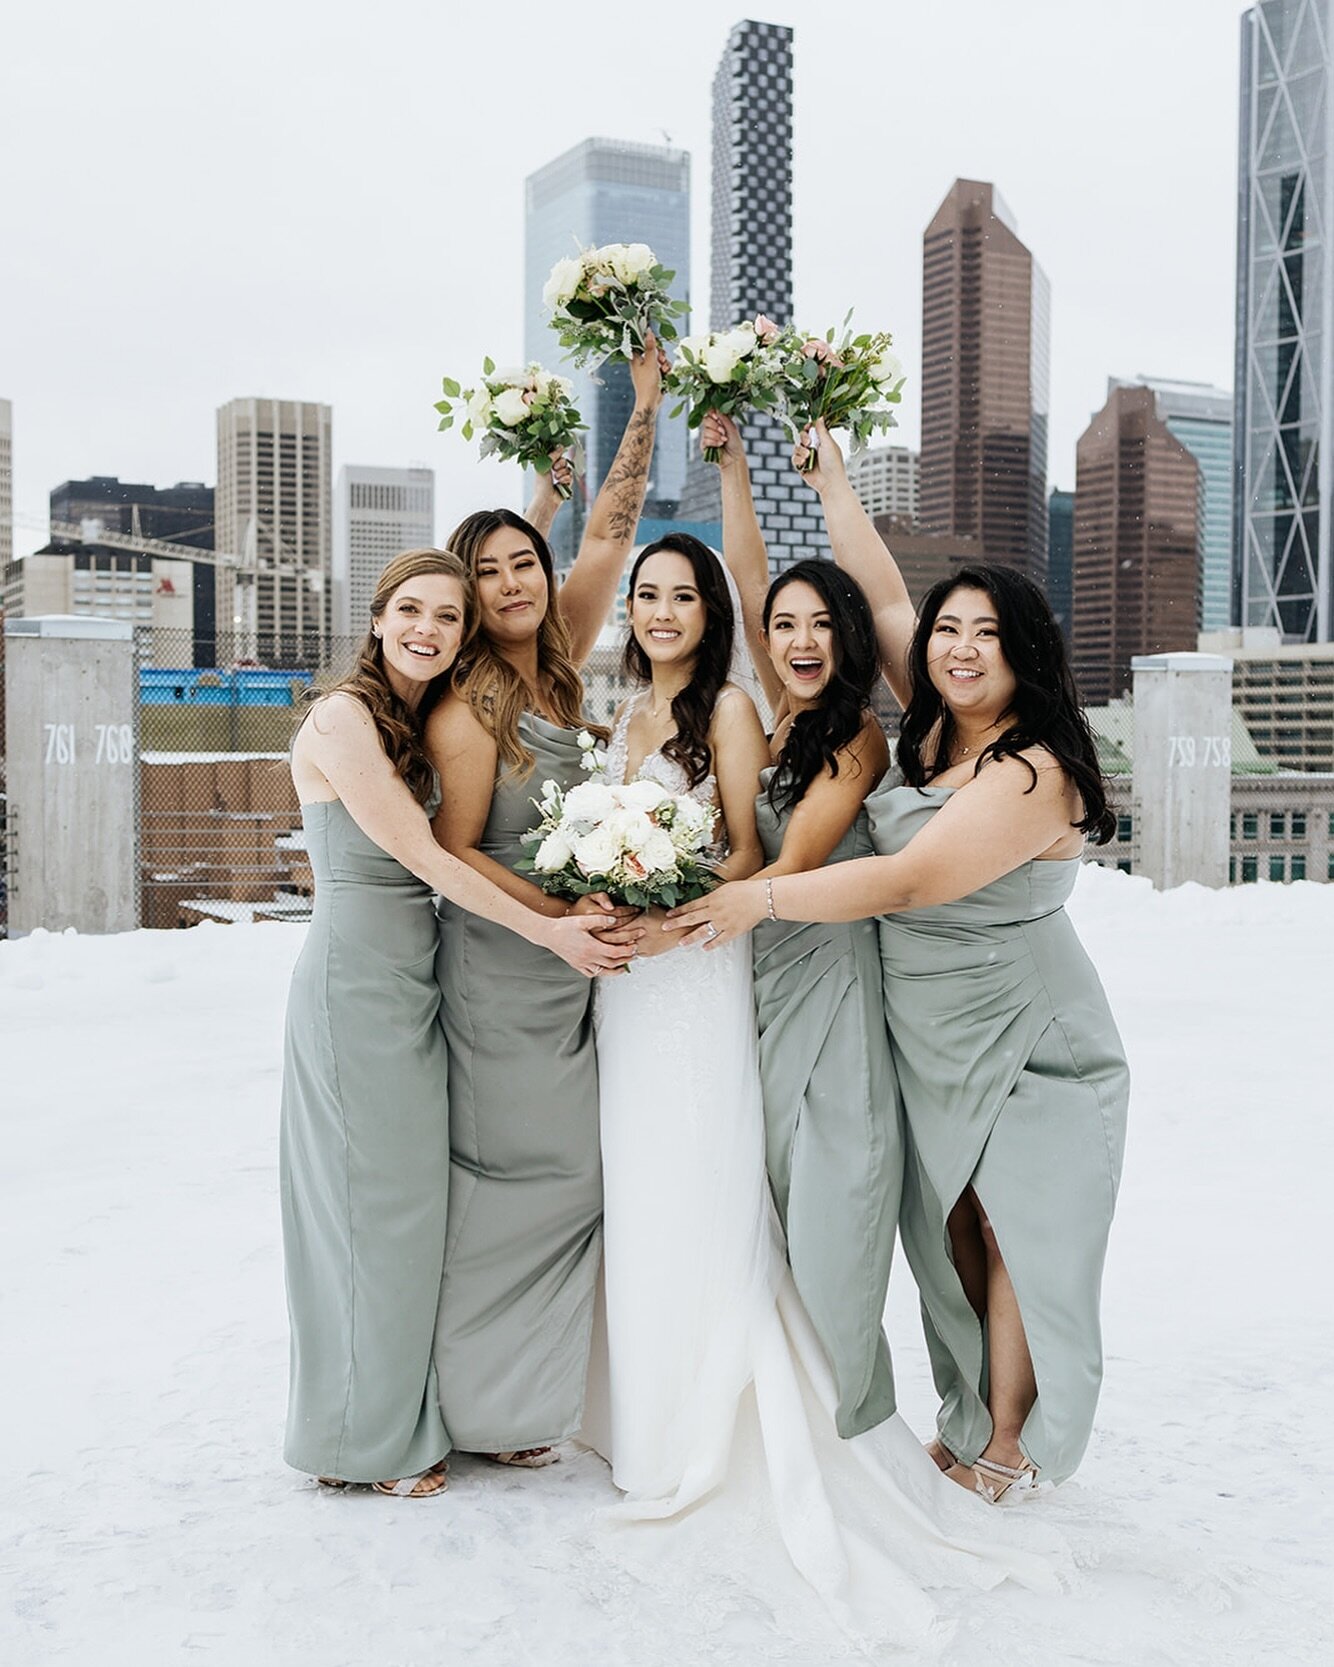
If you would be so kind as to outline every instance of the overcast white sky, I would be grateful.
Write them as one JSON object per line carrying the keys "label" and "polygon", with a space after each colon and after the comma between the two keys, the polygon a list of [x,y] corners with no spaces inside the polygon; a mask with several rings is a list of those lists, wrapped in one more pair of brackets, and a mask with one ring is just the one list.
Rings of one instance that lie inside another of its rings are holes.
{"label": "overcast white sky", "polygon": [[432,464],[442,533],[464,511],[510,495],[513,469],[480,464],[456,434],[436,436],[432,408],[442,371],[469,377],[485,352],[510,360],[522,354],[523,177],[590,133],[685,146],[694,157],[694,304],[706,319],[710,82],[729,27],[744,15],[795,25],[795,292],[799,319],[821,327],[855,304],[861,324],[892,329],[909,372],[901,438],[917,442],[922,231],[956,175],[995,180],[1053,285],[1052,485],[1073,485],[1075,439],[1104,398],[1106,375],[1152,374],[1232,385],[1238,0],[832,0],[745,10],[712,0],[564,7],[521,0],[378,0],[373,4],[240,0],[205,7],[180,0],[15,0],[0,34],[0,390],[15,406],[16,551],[37,546],[51,486],[96,472],[159,484],[215,477],[215,408],[230,397],[257,394],[330,402],[336,463]]}

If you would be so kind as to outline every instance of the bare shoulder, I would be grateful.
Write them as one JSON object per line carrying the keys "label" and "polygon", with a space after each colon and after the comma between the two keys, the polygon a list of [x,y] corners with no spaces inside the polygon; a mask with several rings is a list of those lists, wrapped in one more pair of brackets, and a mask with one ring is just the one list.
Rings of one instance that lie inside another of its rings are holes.
{"label": "bare shoulder", "polygon": [[720,728],[759,722],[758,713],[752,698],[736,684],[726,683],[719,692],[714,705],[711,728]]}
{"label": "bare shoulder", "polygon": [[868,711],[864,716],[861,728],[856,736],[841,750],[841,754],[848,756],[859,768],[868,768],[881,774],[889,765],[889,744],[882,727],[872,712]]}
{"label": "bare shoulder", "polygon": [[355,743],[368,737],[379,741],[373,720],[365,702],[347,690],[335,690],[316,699],[311,705],[301,725],[294,748],[301,746],[303,738],[309,746],[331,741],[337,744]]}
{"label": "bare shoulder", "polygon": [[423,733],[428,749],[447,747],[452,750],[494,742],[467,700],[456,691],[450,690],[436,705],[427,717]]}

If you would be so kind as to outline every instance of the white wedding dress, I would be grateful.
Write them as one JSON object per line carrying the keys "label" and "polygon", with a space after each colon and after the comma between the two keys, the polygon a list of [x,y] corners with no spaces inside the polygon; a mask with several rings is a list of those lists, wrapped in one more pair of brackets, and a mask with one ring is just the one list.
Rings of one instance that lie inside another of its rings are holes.
{"label": "white wedding dress", "polygon": [[[598,986],[597,1032],[604,1183],[605,1303],[596,1328],[583,1439],[605,1457],[625,1498],[614,1514],[621,1522],[656,1523],[652,1544],[636,1541],[650,1579],[666,1579],[673,1545],[683,1559],[681,1591],[702,1592],[723,1561],[736,1588],[780,1611],[787,1635],[814,1611],[827,1634],[829,1617],[809,1600],[812,1587],[844,1631],[863,1644],[929,1644],[947,1633],[926,1587],[990,1587],[1009,1577],[1044,1589],[1056,1585],[1053,1558],[1018,1545],[1013,1525],[944,1479],[898,1416],[847,1442],[835,1433],[835,1384],[791,1280],[767,1182],[749,937],[715,950],[674,949]],[[686,789],[682,768],[655,751],[637,771],[678,793]],[[609,744],[607,780],[625,781],[630,703]],[[717,806],[711,777],[690,792]],[[794,1594],[793,1565],[809,1584],[803,1599]]]}

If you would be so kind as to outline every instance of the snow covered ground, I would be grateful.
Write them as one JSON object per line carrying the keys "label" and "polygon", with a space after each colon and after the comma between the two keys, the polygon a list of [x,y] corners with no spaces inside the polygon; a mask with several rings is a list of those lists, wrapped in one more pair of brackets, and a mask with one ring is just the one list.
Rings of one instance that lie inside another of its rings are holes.
{"label": "snow covered ground", "polygon": [[[192,1663],[399,1667],[752,1664],[791,1659],[757,1607],[740,1601],[723,1621],[651,1589],[612,1584],[575,1531],[612,1493],[603,1465],[586,1453],[532,1476],[456,1460],[449,1495],[428,1504],[321,1492],[280,1463],[286,1348],[274,1172],[281,1026],[287,976],[305,928],[274,924],[104,938],[50,937],[0,944],[0,1326],[5,1362],[0,1379],[0,1662],[115,1667]],[[1006,1590],[961,1601],[947,1665],[1109,1663],[1239,1667],[1334,1660],[1329,1617],[1332,1477],[1325,1411],[1333,1374],[1328,1240],[1334,1088],[1334,884],[1154,894],[1144,881],[1086,869],[1072,910],[1120,1018],[1136,1079],[1128,1160],[1106,1284],[1107,1377],[1094,1445],[1076,1481],[1022,1507],[1063,1528],[1084,1571],[1059,1599]],[[896,1274],[888,1316],[907,1417],[924,1429],[933,1410],[910,1281]]]}

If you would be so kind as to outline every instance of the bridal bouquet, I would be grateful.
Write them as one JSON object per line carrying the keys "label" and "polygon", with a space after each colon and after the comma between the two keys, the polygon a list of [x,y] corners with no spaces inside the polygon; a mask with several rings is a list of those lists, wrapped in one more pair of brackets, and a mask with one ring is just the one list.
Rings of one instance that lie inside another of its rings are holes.
{"label": "bridal bouquet", "polygon": [[[719,882],[704,857],[713,836],[714,814],[710,807],[645,778],[617,787],[592,778],[563,792],[555,781],[544,782],[542,800],[535,802],[541,820],[522,839],[525,855],[515,867],[531,875],[545,893],[570,898],[606,891],[616,903],[634,907],[673,906],[707,895]],[[587,755],[595,744],[586,731],[579,739]]]}
{"label": "bridal bouquet", "polygon": [[[482,378],[476,387],[461,391],[459,382],[445,376],[442,383],[443,397],[434,407],[440,414],[440,430],[452,428],[459,405],[465,414],[460,433],[468,441],[481,430],[480,455],[523,463],[546,475],[552,468],[552,451],[571,446],[584,426],[571,398],[572,382],[535,364],[498,371],[489,357],[484,360]],[[557,484],[555,489],[561,498],[568,498],[571,488]]]}
{"label": "bridal bouquet", "polygon": [[[762,315],[726,330],[688,337],[679,342],[678,358],[667,379],[667,388],[682,397],[670,415],[675,416],[689,405],[688,427],[697,429],[708,411],[717,411],[740,422],[750,411],[784,414],[789,396],[802,386],[802,338],[790,327],[781,327]],[[703,454],[706,462],[718,462],[718,448],[706,447]]]}
{"label": "bridal bouquet", "polygon": [[552,326],[575,365],[595,367],[612,356],[626,359],[644,350],[645,337],[651,330],[660,343],[676,338],[674,319],[687,312],[687,302],[671,298],[668,286],[676,274],[662,267],[648,245],[616,243],[585,249],[577,256],[557,261],[543,290],[543,303],[553,310]]}
{"label": "bridal bouquet", "polygon": [[[892,349],[892,337],[886,332],[853,336],[848,328],[849,312],[842,339],[835,345],[835,330],[802,340],[791,365],[786,400],[786,420],[795,438],[821,417],[829,428],[850,430],[855,450],[864,447],[874,433],[898,426],[891,407],[899,403],[906,373]],[[814,466],[813,451],[805,467]]]}

